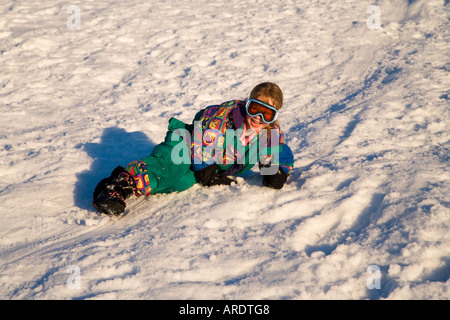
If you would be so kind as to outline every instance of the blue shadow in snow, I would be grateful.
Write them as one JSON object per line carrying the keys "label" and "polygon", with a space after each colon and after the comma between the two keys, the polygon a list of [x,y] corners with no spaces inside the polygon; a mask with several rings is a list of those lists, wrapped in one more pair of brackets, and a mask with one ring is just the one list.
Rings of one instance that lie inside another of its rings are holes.
{"label": "blue shadow in snow", "polygon": [[149,155],[155,146],[153,142],[149,140],[147,136],[141,132],[126,132],[123,128],[112,127],[104,129],[100,143],[89,143],[77,145],[77,148],[82,148],[90,157],[94,159],[90,169],[77,174],[77,181],[75,185],[74,202],[76,206],[82,209],[92,209],[91,204],[94,190],[98,182],[102,179],[109,176],[114,169],[120,165],[124,167],[132,161],[141,159]]}

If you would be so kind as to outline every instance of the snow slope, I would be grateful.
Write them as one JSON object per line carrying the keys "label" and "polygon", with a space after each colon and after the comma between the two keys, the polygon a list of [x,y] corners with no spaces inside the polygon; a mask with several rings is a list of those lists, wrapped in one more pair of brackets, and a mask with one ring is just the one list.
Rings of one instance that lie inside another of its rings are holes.
{"label": "snow slope", "polygon": [[[44,1],[6,0],[0,2],[0,281],[0,299],[450,299],[449,103],[450,87],[449,0],[310,1],[206,0],[185,1],[103,0]],[[295,158],[295,168],[285,187],[280,191],[263,188],[257,168],[238,185],[207,188],[197,185],[182,193],[147,197],[129,201],[129,213],[120,220],[98,215],[90,208],[91,195],[96,183],[116,167],[145,156],[164,138],[168,120],[173,116],[188,122],[200,108],[231,99],[246,97],[253,86],[262,81],[275,81],[284,90],[285,104],[279,118]],[[380,29],[368,28],[370,4],[380,8]],[[66,11],[71,4],[80,8],[80,29],[67,27],[74,11]]]}

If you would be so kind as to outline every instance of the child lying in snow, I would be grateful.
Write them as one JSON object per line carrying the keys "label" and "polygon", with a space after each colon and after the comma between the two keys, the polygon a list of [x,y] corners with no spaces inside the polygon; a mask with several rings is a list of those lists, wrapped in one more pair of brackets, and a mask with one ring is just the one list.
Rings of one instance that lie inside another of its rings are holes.
{"label": "child lying in snow", "polygon": [[125,200],[132,195],[136,196],[184,191],[200,181],[204,186],[229,185],[236,180],[232,177],[241,175],[250,169],[258,162],[263,176],[263,186],[281,189],[289,176],[293,167],[293,156],[289,147],[285,144],[277,117],[283,102],[283,93],[275,83],[265,82],[256,86],[245,101],[233,100],[205,108],[196,114],[192,124],[186,124],[174,118],[170,119],[165,141],[156,146],[150,155],[140,160],[131,162],[124,168],[120,166],[113,171],[110,177],[104,179],[95,187],[93,206],[98,212],[110,215],[119,215],[123,213],[126,205]]}

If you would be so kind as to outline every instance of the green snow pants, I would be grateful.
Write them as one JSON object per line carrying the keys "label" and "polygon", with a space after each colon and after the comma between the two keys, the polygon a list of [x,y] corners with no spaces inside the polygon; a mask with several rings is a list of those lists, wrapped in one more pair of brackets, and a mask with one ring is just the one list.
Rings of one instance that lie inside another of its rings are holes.
{"label": "green snow pants", "polygon": [[150,155],[140,160],[131,162],[125,169],[133,176],[136,183],[135,195],[139,196],[152,194],[178,192],[183,191],[191,187],[197,182],[191,167],[191,163],[185,163],[175,164],[172,159],[172,152],[175,146],[183,142],[179,134],[174,134],[175,129],[188,129],[188,125],[172,117],[169,121],[168,131],[164,141],[155,147]]}

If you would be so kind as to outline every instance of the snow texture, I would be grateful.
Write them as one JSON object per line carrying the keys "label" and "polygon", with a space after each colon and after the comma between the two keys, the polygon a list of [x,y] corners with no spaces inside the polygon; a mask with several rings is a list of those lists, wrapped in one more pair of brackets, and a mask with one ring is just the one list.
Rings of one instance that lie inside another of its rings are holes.
{"label": "snow texture", "polygon": [[[185,1],[103,0],[43,1],[5,0],[0,3],[0,299],[450,299],[449,99],[450,93],[449,0],[310,1],[206,0]],[[264,80],[278,83],[285,93],[285,104],[280,114],[280,123],[296,159],[293,172],[283,190],[264,189],[257,167],[237,185],[207,188],[197,185],[184,192],[130,200],[126,216],[118,220],[98,215],[90,206],[93,188],[116,167],[147,156],[164,137],[170,117],[189,122],[199,109],[228,100],[245,98],[253,87]],[[380,11],[378,26],[375,12],[368,9],[374,4]]]}

